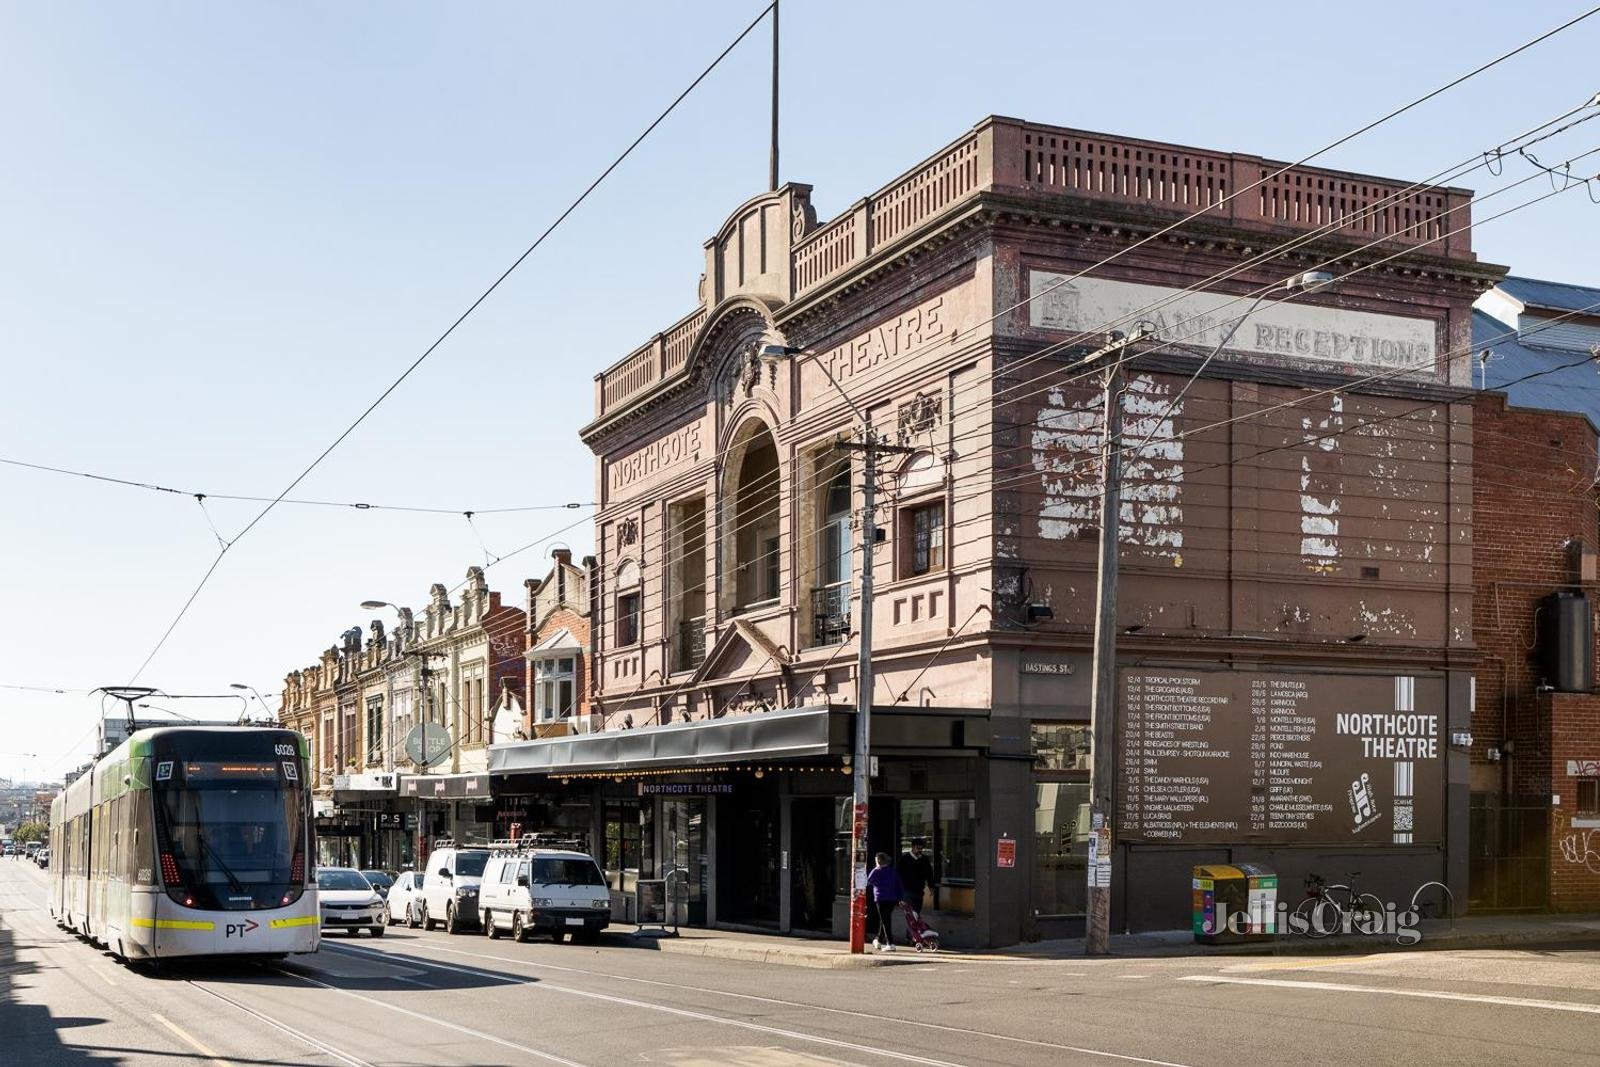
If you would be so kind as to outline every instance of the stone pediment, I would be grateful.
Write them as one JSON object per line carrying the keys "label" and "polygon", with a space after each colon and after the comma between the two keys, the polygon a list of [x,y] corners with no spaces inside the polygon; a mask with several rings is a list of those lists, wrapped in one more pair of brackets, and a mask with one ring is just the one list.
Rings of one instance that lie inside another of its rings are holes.
{"label": "stone pediment", "polygon": [[785,647],[773,641],[752,624],[741,618],[736,618],[723,629],[690,680],[689,685],[697,686],[720,679],[745,677],[770,667],[786,669],[792,658]]}
{"label": "stone pediment", "polygon": [[738,295],[767,294],[787,303],[793,296],[791,249],[817,222],[810,201],[811,186],[791,182],[778,189],[753,197],[735,210],[713,238],[706,242],[706,273],[702,285],[701,304],[712,308]]}

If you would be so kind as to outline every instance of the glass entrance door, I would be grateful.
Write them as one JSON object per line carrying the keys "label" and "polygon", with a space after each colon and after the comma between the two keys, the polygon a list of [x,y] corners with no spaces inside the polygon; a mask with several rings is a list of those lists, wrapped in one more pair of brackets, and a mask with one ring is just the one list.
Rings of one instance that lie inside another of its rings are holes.
{"label": "glass entrance door", "polygon": [[661,800],[662,865],[660,874],[668,883],[669,919],[682,926],[706,926],[706,905],[709,880],[709,860],[705,848],[706,798],[675,798]]}

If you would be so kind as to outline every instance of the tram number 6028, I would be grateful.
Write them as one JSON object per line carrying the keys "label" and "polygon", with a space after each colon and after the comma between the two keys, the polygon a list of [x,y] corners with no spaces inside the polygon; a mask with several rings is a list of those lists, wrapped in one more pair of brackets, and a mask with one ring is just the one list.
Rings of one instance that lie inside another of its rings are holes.
{"label": "tram number 6028", "polygon": [[279,756],[294,756],[296,753],[294,746],[289,744],[277,744],[275,747],[275,753]]}

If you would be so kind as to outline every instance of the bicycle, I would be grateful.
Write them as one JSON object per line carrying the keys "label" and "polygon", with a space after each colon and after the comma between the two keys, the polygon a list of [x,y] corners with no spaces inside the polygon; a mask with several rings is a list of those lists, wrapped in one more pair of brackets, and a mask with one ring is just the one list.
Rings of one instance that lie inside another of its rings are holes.
{"label": "bicycle", "polygon": [[1382,930],[1385,908],[1381,900],[1373,894],[1360,892],[1354,884],[1361,873],[1357,871],[1349,874],[1350,884],[1329,884],[1319,875],[1313,873],[1306,878],[1306,896],[1297,907],[1294,914],[1303,933],[1310,938],[1323,938],[1335,932],[1375,933]]}

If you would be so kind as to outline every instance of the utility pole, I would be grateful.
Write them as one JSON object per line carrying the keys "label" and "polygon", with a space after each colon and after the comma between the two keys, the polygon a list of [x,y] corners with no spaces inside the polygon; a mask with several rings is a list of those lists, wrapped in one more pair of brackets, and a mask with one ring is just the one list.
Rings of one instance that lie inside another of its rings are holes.
{"label": "utility pole", "polygon": [[1087,872],[1086,955],[1106,955],[1109,951],[1111,880],[1111,861],[1116,693],[1116,603],[1119,551],[1121,448],[1122,364],[1128,349],[1151,334],[1142,324],[1132,334],[1110,333],[1104,345],[1086,358],[1085,363],[1109,359],[1102,376],[1105,393],[1104,425],[1101,445],[1102,475],[1097,586],[1097,606],[1091,687],[1092,764],[1090,785],[1091,815],[1091,858]]}
{"label": "utility pole", "polygon": [[873,557],[878,538],[878,528],[875,520],[877,460],[879,454],[910,454],[914,449],[890,444],[880,439],[864,417],[862,442],[841,442],[838,447],[862,453],[864,466],[863,507],[861,525],[860,618],[856,628],[858,644],[857,691],[852,770],[853,797],[851,862],[852,870],[850,953],[864,953],[867,905],[866,894],[869,862],[867,832],[870,777],[870,721],[874,687],[872,652],[873,582]]}

